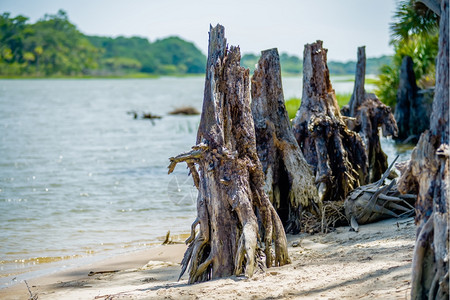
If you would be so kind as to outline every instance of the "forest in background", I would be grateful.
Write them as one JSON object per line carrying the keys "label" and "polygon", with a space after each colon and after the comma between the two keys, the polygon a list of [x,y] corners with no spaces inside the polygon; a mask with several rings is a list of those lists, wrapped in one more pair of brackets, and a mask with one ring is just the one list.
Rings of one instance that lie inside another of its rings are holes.
{"label": "forest in background", "polygon": [[[69,20],[66,12],[61,10],[55,15],[46,15],[35,23],[29,23],[29,18],[19,15],[13,18],[7,11],[0,16],[0,77],[23,77],[96,76],[100,77],[117,76],[129,76],[133,77],[157,75],[205,74],[206,56],[192,43],[177,37],[170,37],[150,42],[147,38],[137,37],[116,37],[90,36],[82,34]],[[298,56],[281,53],[280,60],[283,74],[300,74],[302,70],[302,60]],[[329,61],[330,73],[334,75],[352,75],[355,71],[356,61],[337,62]],[[368,58],[367,63],[367,74],[378,74],[381,66],[391,63],[392,57],[388,56],[384,56],[377,58]],[[244,54],[242,58],[242,65],[253,71],[260,55],[251,54]]]}

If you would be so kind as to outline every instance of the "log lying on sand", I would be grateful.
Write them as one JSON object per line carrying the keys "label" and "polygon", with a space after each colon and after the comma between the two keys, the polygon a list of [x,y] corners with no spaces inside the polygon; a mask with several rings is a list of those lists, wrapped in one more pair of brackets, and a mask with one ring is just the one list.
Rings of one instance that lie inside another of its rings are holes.
{"label": "log lying on sand", "polygon": [[395,217],[406,217],[414,215],[414,204],[416,195],[408,194],[401,195],[397,188],[396,181],[392,180],[389,185],[384,185],[384,181],[388,177],[395,160],[387,170],[386,170],[381,179],[374,183],[358,187],[349,194],[344,203],[345,215],[351,226],[356,231],[358,231],[358,224],[365,224],[375,222],[383,219]]}
{"label": "log lying on sand", "polygon": [[357,133],[348,129],[341,115],[334,91],[331,85],[327,63],[327,50],[322,47],[322,41],[305,45],[303,67],[303,92],[301,105],[293,122],[293,128],[294,134],[306,160],[312,166],[321,201],[343,201],[349,192],[359,186],[367,183],[368,165],[363,141]]}
{"label": "log lying on sand", "polygon": [[416,213],[417,236],[412,265],[411,299],[449,299],[449,235],[450,231],[449,224],[449,184],[450,180],[449,139],[450,134],[449,125],[449,76],[449,0],[431,0],[423,2],[431,8],[428,3],[440,4],[439,47],[436,69],[436,84],[430,126],[430,130],[423,133],[412,153],[410,162],[405,167],[399,181],[399,190],[405,192],[416,190],[418,195],[415,207]]}
{"label": "log lying on sand", "polygon": [[273,204],[285,227],[286,232],[300,233],[300,220],[303,209],[319,215],[321,207],[311,168],[305,160],[292,132],[291,126],[285,106],[282,87],[280,61],[277,49],[271,49],[262,52],[260,59],[251,81],[252,104],[251,105],[255,126],[257,152],[262,165],[265,176],[265,187],[270,200]]}
{"label": "log lying on sand", "polygon": [[[266,267],[279,266],[289,263],[286,238],[282,223],[264,191],[264,174],[257,154],[255,132],[250,106],[249,83],[249,70],[240,66],[240,49],[235,47],[227,49],[223,26],[219,25],[210,29],[208,58],[207,62],[203,108],[197,138],[197,145],[189,152],[170,158],[169,174],[178,162],[186,162],[194,178],[194,182],[199,190],[197,202],[197,218],[192,225],[191,235],[186,242],[189,246],[183,258],[181,276],[189,265],[189,283],[200,282],[216,278],[242,274],[252,276],[258,261],[262,260],[260,248],[264,250]],[[275,257],[271,254],[274,245]],[[197,225],[199,230],[195,232]]]}
{"label": "log lying on sand", "polygon": [[354,118],[354,120],[350,120],[347,124],[351,130],[358,132],[364,141],[366,154],[368,159],[369,167],[369,177],[368,182],[374,182],[380,179],[382,175],[388,167],[387,155],[382,151],[379,134],[379,128],[382,127],[382,133],[384,137],[391,136],[396,137],[398,132],[396,121],[389,106],[387,106],[378,99],[375,94],[370,93],[366,93],[364,86],[365,80],[365,68],[366,62],[365,47],[359,47],[357,65],[355,75],[355,83],[353,93],[347,108],[343,106],[342,113],[349,117]]}

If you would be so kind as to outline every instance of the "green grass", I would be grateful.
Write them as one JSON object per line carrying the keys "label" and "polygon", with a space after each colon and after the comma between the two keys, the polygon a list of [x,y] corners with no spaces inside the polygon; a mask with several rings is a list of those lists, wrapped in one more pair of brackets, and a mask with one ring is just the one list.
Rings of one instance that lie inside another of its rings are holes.
{"label": "green grass", "polygon": [[[290,121],[294,118],[301,103],[301,99],[299,98],[290,98],[285,101],[286,110],[287,110]],[[340,108],[348,103],[350,100],[352,93],[339,93],[337,94],[336,95],[337,101]]]}
{"label": "green grass", "polygon": [[288,113],[289,119],[292,120],[295,116],[297,111],[300,106],[301,100],[300,98],[291,98],[285,101],[285,103],[286,109]]}

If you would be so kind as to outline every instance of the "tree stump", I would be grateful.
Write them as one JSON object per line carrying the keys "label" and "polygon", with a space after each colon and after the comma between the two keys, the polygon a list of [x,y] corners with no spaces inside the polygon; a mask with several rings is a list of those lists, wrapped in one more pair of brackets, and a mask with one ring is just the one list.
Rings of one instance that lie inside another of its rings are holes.
{"label": "tree stump", "polygon": [[396,140],[403,142],[410,143],[417,142],[420,134],[429,128],[432,104],[427,100],[431,97],[426,97],[431,91],[419,89],[416,83],[416,79],[413,67],[412,57],[404,56],[400,70],[399,86],[397,94],[397,103],[395,109],[395,118],[397,122],[399,131]]}
{"label": "tree stump", "polygon": [[315,43],[305,45],[303,63],[303,92],[301,105],[293,122],[293,128],[294,134],[306,160],[312,167],[319,193],[319,200],[324,201],[343,201],[349,192],[355,188],[367,182],[368,165],[363,141],[357,133],[348,129],[341,115],[334,91],[330,82],[326,56],[327,50],[322,48],[322,40]]}
{"label": "tree stump", "polygon": [[355,83],[353,93],[347,108],[343,108],[342,113],[354,119],[347,123],[350,129],[358,132],[364,141],[366,154],[368,158],[369,168],[369,182],[374,182],[380,179],[388,166],[388,162],[387,155],[382,151],[379,134],[379,128],[382,127],[382,133],[384,137],[391,136],[397,136],[398,131],[396,122],[390,107],[385,105],[377,98],[375,94],[370,93],[366,93],[364,86],[365,80],[365,68],[366,62],[365,47],[359,47],[357,57],[358,57],[355,75]]}
{"label": "tree stump", "polygon": [[[449,254],[448,250],[449,240],[449,184],[450,180],[449,167],[449,35],[449,0],[441,0],[440,4],[439,49],[436,67],[436,85],[430,126],[430,130],[423,133],[412,153],[411,159],[404,169],[399,181],[399,191],[404,192],[415,189],[418,194],[415,206],[417,231],[412,267],[411,299],[449,299]],[[435,4],[440,2],[430,0]]]}
{"label": "tree stump", "polygon": [[320,203],[311,168],[306,162],[294,136],[285,106],[282,86],[280,62],[277,49],[271,49],[262,52],[257,66],[251,81],[252,102],[251,106],[255,127],[257,152],[262,165],[265,176],[265,188],[271,201],[284,225],[286,232],[300,233],[300,221],[303,208],[320,215]]}
{"label": "tree stump", "polygon": [[[259,246],[264,248],[266,267],[279,266],[289,263],[286,238],[282,223],[264,191],[264,175],[257,155],[254,125],[250,107],[249,82],[249,70],[240,66],[240,49],[233,46],[227,49],[223,26],[219,25],[209,30],[209,46],[202,115],[197,136],[197,145],[189,152],[170,158],[169,174],[178,162],[186,162],[194,178],[194,182],[199,190],[197,202],[197,218],[192,225],[191,235],[186,242],[189,246],[182,261],[181,277],[189,265],[189,283],[200,282],[216,278],[244,274],[252,277],[255,267],[261,255]],[[275,249],[275,258],[272,254],[272,243]],[[198,224],[199,230],[195,233]]]}

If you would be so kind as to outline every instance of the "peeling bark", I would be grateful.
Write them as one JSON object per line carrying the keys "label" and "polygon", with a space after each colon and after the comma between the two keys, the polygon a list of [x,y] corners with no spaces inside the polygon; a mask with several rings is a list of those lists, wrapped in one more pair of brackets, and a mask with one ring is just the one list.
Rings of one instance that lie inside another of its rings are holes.
{"label": "peeling bark", "polygon": [[[189,266],[189,284],[227,276],[244,274],[250,277],[254,273],[257,263],[261,257],[260,252],[261,247],[265,254],[265,263],[267,267],[283,265],[289,263],[286,238],[281,221],[264,191],[264,175],[257,155],[254,125],[250,107],[249,82],[249,70],[240,66],[240,49],[234,46],[227,50],[223,26],[219,25],[210,29],[209,46],[202,116],[197,136],[197,145],[189,152],[170,158],[169,174],[178,162],[186,162],[190,168],[199,190],[197,201],[197,217],[192,226],[190,238],[186,241],[189,245],[182,261],[181,277]],[[273,244],[275,249],[275,256],[271,254]],[[198,225],[198,234],[194,231]]]}
{"label": "peeling bark", "polygon": [[415,206],[416,213],[417,236],[413,262],[411,299],[449,299],[449,254],[448,250],[449,242],[449,182],[450,178],[449,169],[449,39],[449,0],[441,0],[441,13],[439,37],[439,50],[436,68],[436,85],[430,126],[430,130],[423,133],[412,153],[410,162],[406,165],[399,181],[399,191],[406,192],[412,189],[417,190],[418,194]]}
{"label": "peeling bark", "polygon": [[320,204],[311,168],[305,160],[293,134],[287,112],[285,107],[282,87],[280,61],[277,49],[271,49],[262,52],[260,59],[251,81],[252,106],[252,113],[255,125],[257,152],[262,165],[265,176],[265,188],[269,197],[282,221],[287,232],[300,233],[302,211],[307,210],[320,215]]}
{"label": "peeling bark", "polygon": [[305,45],[303,67],[303,92],[301,105],[293,122],[293,128],[294,134],[306,160],[313,168],[313,172],[315,176],[315,182],[318,187],[320,201],[343,201],[350,191],[357,187],[366,183],[368,171],[367,157],[362,139],[356,132],[349,130],[340,113],[335,94],[330,81],[326,55],[327,50],[322,47],[322,40],[315,43]]}

